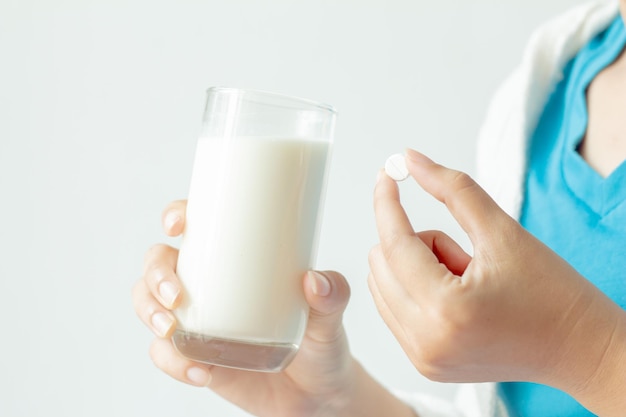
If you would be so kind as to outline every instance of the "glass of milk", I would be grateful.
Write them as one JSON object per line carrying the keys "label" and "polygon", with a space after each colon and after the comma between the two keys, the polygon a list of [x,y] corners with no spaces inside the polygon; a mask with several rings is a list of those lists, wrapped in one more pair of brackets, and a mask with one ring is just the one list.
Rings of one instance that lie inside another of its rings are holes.
{"label": "glass of milk", "polygon": [[267,92],[229,88],[209,88],[200,136],[198,140],[188,198],[185,229],[178,259],[177,273],[184,287],[183,303],[175,312],[179,326],[173,336],[174,345],[185,357],[201,362],[254,371],[277,372],[285,368],[295,355],[303,337],[308,315],[308,306],[304,299],[302,283],[305,273],[314,266],[336,114],[331,106],[297,98]]}

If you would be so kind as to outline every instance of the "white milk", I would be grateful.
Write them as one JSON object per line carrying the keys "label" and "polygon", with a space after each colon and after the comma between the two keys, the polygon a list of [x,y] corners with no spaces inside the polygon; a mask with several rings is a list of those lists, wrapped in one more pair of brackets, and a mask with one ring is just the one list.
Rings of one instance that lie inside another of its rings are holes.
{"label": "white milk", "polygon": [[185,288],[183,305],[175,311],[181,329],[191,333],[227,339],[259,342],[300,343],[308,311],[302,290],[303,275],[314,265],[321,207],[330,147],[329,142],[298,139],[240,137],[232,140],[202,138],[198,140],[190,189],[185,230],[178,261],[177,272]]}

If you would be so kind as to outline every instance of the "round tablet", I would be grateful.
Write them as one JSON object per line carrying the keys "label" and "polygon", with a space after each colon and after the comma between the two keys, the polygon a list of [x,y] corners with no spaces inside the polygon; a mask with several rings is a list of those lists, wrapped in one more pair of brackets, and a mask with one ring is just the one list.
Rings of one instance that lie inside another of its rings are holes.
{"label": "round tablet", "polygon": [[399,153],[390,156],[386,161],[385,166],[385,171],[387,175],[396,181],[402,181],[406,179],[409,175],[408,169],[407,169],[404,155]]}

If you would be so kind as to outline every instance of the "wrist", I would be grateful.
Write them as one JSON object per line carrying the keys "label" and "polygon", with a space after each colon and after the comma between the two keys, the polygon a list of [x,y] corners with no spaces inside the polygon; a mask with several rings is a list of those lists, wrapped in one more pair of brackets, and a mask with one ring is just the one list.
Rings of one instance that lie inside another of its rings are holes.
{"label": "wrist", "polygon": [[[571,394],[582,404],[598,415],[604,417],[623,416],[626,409],[626,318],[622,317],[614,323],[613,328],[607,330],[611,335],[597,367],[583,385],[576,391]],[[626,316],[626,313],[622,312],[622,316]]]}
{"label": "wrist", "polygon": [[552,385],[566,392],[595,414],[605,417],[622,416],[626,407],[626,312],[606,297],[595,297],[592,304],[574,324],[573,329],[563,346],[557,381]]}
{"label": "wrist", "polygon": [[347,398],[342,409],[334,416],[339,417],[352,417],[356,416],[365,417],[379,417],[382,415],[393,417],[416,417],[414,411],[405,403],[395,396],[385,388],[368,373],[359,362],[353,359],[352,365],[353,369],[352,374],[353,378]]}

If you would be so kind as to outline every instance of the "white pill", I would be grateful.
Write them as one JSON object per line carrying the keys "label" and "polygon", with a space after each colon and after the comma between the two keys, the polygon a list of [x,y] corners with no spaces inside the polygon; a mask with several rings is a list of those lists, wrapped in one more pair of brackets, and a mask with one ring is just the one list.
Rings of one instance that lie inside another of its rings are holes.
{"label": "white pill", "polygon": [[409,173],[406,164],[404,155],[399,153],[390,156],[386,161],[385,166],[385,171],[387,175],[396,181],[402,181],[406,179],[409,175]]}

